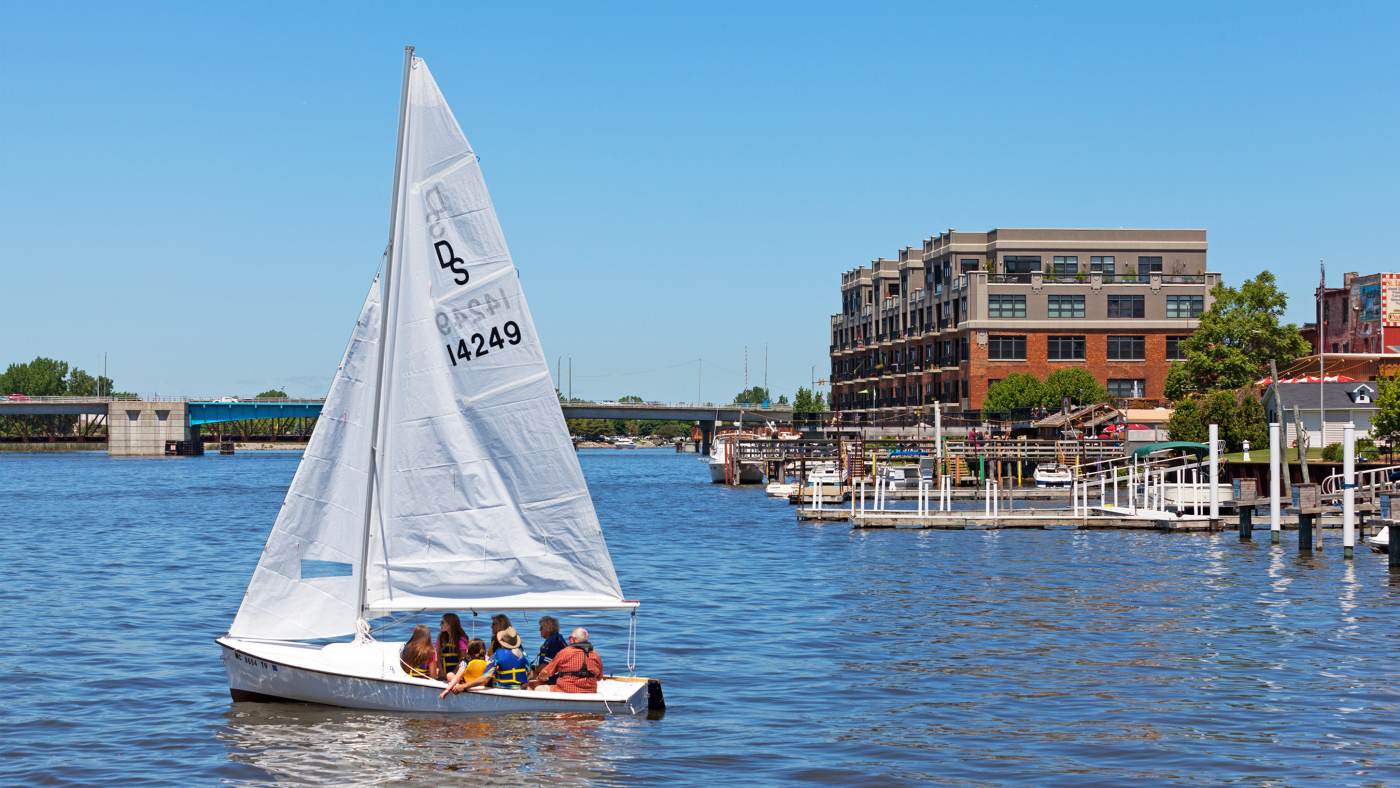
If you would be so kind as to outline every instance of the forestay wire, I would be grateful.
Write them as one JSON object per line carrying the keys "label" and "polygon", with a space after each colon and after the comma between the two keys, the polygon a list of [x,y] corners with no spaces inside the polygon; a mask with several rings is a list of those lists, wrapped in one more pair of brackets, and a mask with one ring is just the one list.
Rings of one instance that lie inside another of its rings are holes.
{"label": "forestay wire", "polygon": [[626,653],[627,665],[626,665],[629,675],[635,676],[636,670],[635,659],[636,661],[636,644],[637,620],[636,609],[633,607],[629,623],[627,648]]}

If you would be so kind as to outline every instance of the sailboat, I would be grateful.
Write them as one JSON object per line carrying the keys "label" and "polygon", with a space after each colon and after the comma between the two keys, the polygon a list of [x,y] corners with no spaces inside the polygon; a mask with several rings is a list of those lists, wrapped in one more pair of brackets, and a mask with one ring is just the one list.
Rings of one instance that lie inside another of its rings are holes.
{"label": "sailboat", "polygon": [[[382,275],[370,287],[314,431],[228,634],[218,639],[234,701],[298,701],[366,709],[418,712],[578,711],[629,715],[662,707],[660,683],[634,674],[636,602],[624,598],[559,405],[538,337],[475,155],[423,60],[408,46],[405,55],[389,242]],[[626,675],[603,676],[594,694],[510,689],[476,689],[439,698],[444,682],[407,675],[398,659],[402,643],[377,641],[374,633],[407,618],[444,611],[478,612],[618,610],[630,613]]]}

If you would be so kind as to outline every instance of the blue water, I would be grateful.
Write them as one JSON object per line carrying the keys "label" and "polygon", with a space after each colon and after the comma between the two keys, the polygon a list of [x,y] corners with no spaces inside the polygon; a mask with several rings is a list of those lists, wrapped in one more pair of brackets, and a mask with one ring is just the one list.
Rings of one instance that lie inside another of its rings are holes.
{"label": "blue water", "polygon": [[[0,456],[0,783],[354,782],[633,783],[642,781],[1111,784],[1130,783],[1400,784],[1400,579],[1390,578],[1382,557],[1362,551],[1346,563],[1335,535],[1317,557],[1299,559],[1291,532],[1280,546],[1239,543],[1234,535],[1053,531],[852,531],[846,524],[798,525],[791,507],[748,489],[713,486],[695,456],[640,450],[583,452],[583,463],[626,594],[641,599],[639,673],[664,679],[669,709],[661,719],[536,716],[466,718],[405,716],[296,705],[230,703],[214,637],[226,631],[296,464],[296,453],[246,453],[231,457],[113,460],[99,453]],[[624,666],[623,618],[615,614],[564,620],[589,624],[608,668]]]}

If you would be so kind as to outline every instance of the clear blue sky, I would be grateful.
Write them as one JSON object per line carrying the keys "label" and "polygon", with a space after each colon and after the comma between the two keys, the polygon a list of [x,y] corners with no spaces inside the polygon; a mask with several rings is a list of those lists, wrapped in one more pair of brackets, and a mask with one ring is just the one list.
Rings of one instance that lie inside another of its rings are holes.
{"label": "clear blue sky", "polygon": [[1391,4],[930,4],[529,4],[426,4],[7,4],[0,32],[0,364],[46,354],[98,370],[105,350],[118,386],[146,393],[247,394],[277,385],[304,396],[324,393],[384,244],[403,43],[417,44],[479,152],[549,357],[573,356],[575,396],[694,399],[696,358],[704,358],[704,398],[726,399],[741,388],[744,344],[749,346],[750,382],[761,382],[766,342],[770,388],[785,393],[826,372],[829,314],[839,309],[839,272],[950,227],[1075,226],[1206,227],[1211,267],[1232,283],[1268,267],[1291,292],[1290,318],[1308,320],[1319,256],[1333,273],[1399,269],[1397,7]]}

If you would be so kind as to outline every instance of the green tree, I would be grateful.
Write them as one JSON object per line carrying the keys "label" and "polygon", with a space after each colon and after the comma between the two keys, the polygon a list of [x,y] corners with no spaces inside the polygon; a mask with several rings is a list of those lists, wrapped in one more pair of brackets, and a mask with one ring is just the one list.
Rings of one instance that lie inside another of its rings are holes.
{"label": "green tree", "polygon": [[983,410],[990,413],[1003,413],[1014,410],[1021,410],[1041,405],[1045,402],[1047,389],[1043,383],[1033,375],[1024,373],[1014,373],[998,381],[990,387],[983,403]]}
{"label": "green tree", "polygon": [[1066,396],[1076,405],[1085,405],[1106,402],[1109,398],[1106,390],[1086,369],[1070,367],[1055,370],[1045,380],[1043,386],[1044,392],[1041,404],[1051,408],[1057,408]]}
{"label": "green tree", "polygon": [[75,368],[69,373],[66,384],[67,389],[66,393],[73,396],[97,396],[99,392],[99,380],[80,368]]}
{"label": "green tree", "polygon": [[1272,272],[1263,271],[1236,288],[1218,284],[1212,292],[1214,304],[1202,315],[1198,329],[1180,345],[1185,360],[1172,364],[1167,376],[1165,394],[1175,401],[1193,393],[1240,389],[1266,374],[1271,359],[1282,368],[1310,350],[1294,324],[1281,324],[1288,297],[1279,289]]}
{"label": "green tree", "polygon": [[65,362],[43,357],[36,357],[33,361],[25,363],[12,363],[0,377],[0,393],[6,394],[17,393],[32,396],[61,396],[68,392],[67,378],[70,366]]}
{"label": "green tree", "polygon": [[1167,422],[1167,430],[1171,440],[1179,441],[1204,442],[1208,436],[1206,424],[1202,420],[1201,409],[1197,397],[1187,397],[1177,402],[1172,415]]}
{"label": "green tree", "polygon": [[1253,447],[1267,444],[1267,428],[1263,406],[1247,388],[1239,391],[1216,391],[1203,395],[1191,395],[1177,402],[1167,426],[1170,439],[1205,443],[1208,439],[1208,425],[1213,423],[1219,426],[1219,436],[1230,450],[1241,450],[1244,441],[1249,441]]}
{"label": "green tree", "polygon": [[733,400],[734,404],[761,405],[762,403],[770,401],[769,393],[766,388],[759,386],[754,386],[737,394]]}
{"label": "green tree", "polygon": [[805,387],[799,387],[796,391],[793,401],[793,410],[795,414],[821,413],[826,410],[824,399],[821,394],[814,394],[812,390]]}
{"label": "green tree", "polygon": [[789,404],[788,397],[784,394],[780,394],[777,400],[776,404],[780,406],[784,406]]}
{"label": "green tree", "polygon": [[1372,437],[1385,442],[1392,451],[1398,436],[1400,438],[1400,377],[1392,376],[1383,376],[1377,382],[1379,389],[1376,400],[1377,411],[1372,418]]}
{"label": "green tree", "polygon": [[667,421],[658,424],[652,434],[667,441],[680,437],[684,437],[688,438],[691,434],[692,429],[689,423],[677,421]]}
{"label": "green tree", "polygon": [[283,390],[274,388],[262,392],[255,396],[258,399],[287,399],[288,397],[287,393]]}
{"label": "green tree", "polygon": [[630,394],[622,396],[617,401],[621,403],[639,404],[645,401],[639,396]]}

